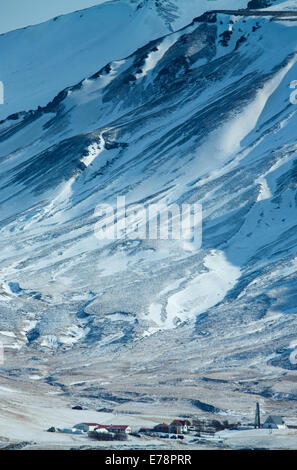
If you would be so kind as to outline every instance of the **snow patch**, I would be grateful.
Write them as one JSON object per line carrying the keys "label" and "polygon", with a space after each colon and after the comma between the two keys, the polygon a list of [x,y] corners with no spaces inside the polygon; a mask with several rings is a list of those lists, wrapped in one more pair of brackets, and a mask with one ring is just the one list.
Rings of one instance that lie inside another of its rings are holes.
{"label": "snow patch", "polygon": [[230,263],[223,252],[214,250],[204,259],[204,266],[208,271],[199,275],[190,281],[184,289],[173,295],[169,298],[166,310],[167,314],[167,318],[163,326],[167,328],[174,328],[178,322],[189,320],[195,320],[196,316],[202,313],[219,302],[223,300],[229,290],[234,286],[240,275],[240,268]]}

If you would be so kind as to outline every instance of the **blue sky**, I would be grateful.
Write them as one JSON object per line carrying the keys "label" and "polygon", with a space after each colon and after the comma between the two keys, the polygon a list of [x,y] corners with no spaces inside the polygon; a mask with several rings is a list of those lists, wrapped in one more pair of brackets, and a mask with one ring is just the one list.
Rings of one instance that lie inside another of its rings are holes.
{"label": "blue sky", "polygon": [[99,4],[104,2],[104,0],[0,0],[0,33],[2,33],[32,24],[36,24],[54,17],[60,14],[67,13]]}

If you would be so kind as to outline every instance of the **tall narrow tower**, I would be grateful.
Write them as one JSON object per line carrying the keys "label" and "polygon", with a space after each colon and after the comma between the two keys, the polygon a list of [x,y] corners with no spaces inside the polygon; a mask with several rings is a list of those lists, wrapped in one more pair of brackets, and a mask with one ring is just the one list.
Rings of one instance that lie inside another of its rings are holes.
{"label": "tall narrow tower", "polygon": [[256,405],[255,417],[255,421],[254,425],[255,429],[259,429],[261,428],[260,413],[260,407],[258,401]]}

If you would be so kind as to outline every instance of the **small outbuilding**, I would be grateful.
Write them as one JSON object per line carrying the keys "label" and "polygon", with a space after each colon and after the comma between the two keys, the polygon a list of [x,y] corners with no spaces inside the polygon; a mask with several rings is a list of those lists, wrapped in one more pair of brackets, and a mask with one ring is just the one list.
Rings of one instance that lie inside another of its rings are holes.
{"label": "small outbuilding", "polygon": [[280,416],[272,415],[268,417],[263,425],[263,428],[266,429],[286,429],[287,427],[282,417]]}
{"label": "small outbuilding", "polygon": [[58,432],[58,429],[54,427],[50,427],[47,431],[48,432],[55,433],[53,432]]}

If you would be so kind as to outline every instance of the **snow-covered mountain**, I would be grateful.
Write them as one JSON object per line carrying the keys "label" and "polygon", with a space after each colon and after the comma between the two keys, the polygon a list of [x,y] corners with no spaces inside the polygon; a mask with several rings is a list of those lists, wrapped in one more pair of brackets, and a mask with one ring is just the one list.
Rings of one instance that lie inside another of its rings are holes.
{"label": "snow-covered mountain", "polygon": [[0,36],[1,72],[0,80],[5,84],[5,104],[0,107],[0,120],[18,111],[34,109],[40,106],[45,106],[58,93],[66,87],[72,85],[92,74],[112,60],[123,59],[152,40],[167,34],[188,24],[207,9],[233,7],[236,3],[236,8],[246,6],[246,0],[171,0],[114,0],[89,9],[58,17],[43,24],[14,31]]}
{"label": "snow-covered mountain", "polygon": [[[263,376],[279,379],[287,369],[295,369],[288,359],[297,337],[296,178],[296,106],[290,100],[291,82],[297,79],[297,15],[276,13],[236,12],[204,14],[182,29],[178,29],[191,12],[180,18],[175,2],[125,2],[121,1],[60,18],[56,21],[1,36],[0,47],[5,46],[7,73],[19,80],[10,62],[12,43],[26,48],[37,37],[41,47],[29,58],[20,50],[18,69],[35,83],[34,97],[20,89],[23,109],[40,107],[34,111],[18,113],[0,123],[0,331],[8,349],[19,349],[22,355],[37,349],[40,354],[56,354],[55,360],[89,362],[93,366],[106,352],[119,351],[121,359],[128,361],[131,378],[131,347],[136,355],[133,367],[147,367],[156,377],[167,360],[169,373],[193,372],[229,368],[250,368]],[[96,208],[100,203],[115,202],[117,195],[125,195],[129,206],[161,202],[167,205],[200,202],[203,208],[203,248],[190,250],[178,241],[140,240],[99,241],[95,236]],[[108,8],[114,31],[107,22],[97,37],[98,19]],[[275,392],[265,384],[256,391],[273,397]],[[203,10],[208,3],[220,9],[223,2],[197,2]],[[49,104],[45,105],[58,86],[60,92]],[[19,112],[17,98],[10,108]],[[292,2],[283,2],[282,7],[296,7]],[[30,75],[30,66],[38,72],[35,78]],[[48,69],[40,54],[49,58]],[[86,41],[80,42],[84,30]]]}

